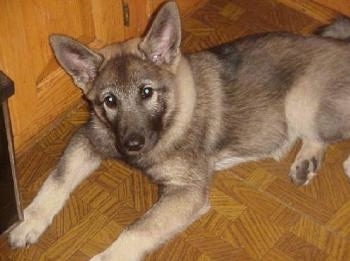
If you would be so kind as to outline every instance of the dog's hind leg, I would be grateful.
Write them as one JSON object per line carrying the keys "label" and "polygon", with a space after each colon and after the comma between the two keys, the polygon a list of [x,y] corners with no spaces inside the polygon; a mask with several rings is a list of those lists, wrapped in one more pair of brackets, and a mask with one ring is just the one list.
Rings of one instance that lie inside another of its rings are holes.
{"label": "dog's hind leg", "polygon": [[84,135],[82,131],[78,131],[73,137],[56,167],[50,174],[42,186],[37,195],[28,207],[24,211],[24,221],[9,233],[9,241],[12,247],[25,247],[26,245],[35,243],[41,235],[51,223],[54,217],[60,210],[74,188],[100,165],[101,159],[93,150],[88,138]]}
{"label": "dog's hind leg", "polygon": [[323,156],[326,146],[326,144],[320,142],[305,140],[304,139],[303,144],[301,149],[297,155],[295,160],[291,167],[289,175],[291,178],[294,184],[299,185],[307,185],[316,174],[316,172],[319,168],[321,164]]}

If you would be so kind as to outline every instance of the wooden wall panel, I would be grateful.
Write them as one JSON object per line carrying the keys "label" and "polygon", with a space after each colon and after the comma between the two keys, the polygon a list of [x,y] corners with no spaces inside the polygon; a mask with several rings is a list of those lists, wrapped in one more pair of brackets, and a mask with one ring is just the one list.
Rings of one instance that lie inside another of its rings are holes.
{"label": "wooden wall panel", "polygon": [[[15,135],[19,133],[19,131],[29,125],[31,121],[29,115],[34,115],[34,107],[32,102],[30,102],[36,98],[36,92],[35,88],[27,88],[26,83],[35,81],[31,73],[32,61],[33,57],[30,56],[29,41],[26,30],[23,25],[25,20],[23,9],[18,7],[22,4],[20,0],[14,0],[3,2],[2,0],[0,12],[0,31],[2,44],[0,46],[0,65],[3,71],[11,78],[15,81],[16,87],[16,95],[9,100],[9,104],[11,112],[12,123],[13,131]],[[27,62],[22,62],[25,58]]]}
{"label": "wooden wall panel", "polygon": [[0,31],[1,35],[0,58],[0,68],[15,81],[16,93],[9,101],[14,137],[15,149],[19,150],[30,142],[33,137],[55,120],[57,116],[75,104],[81,96],[80,91],[74,87],[70,79],[57,64],[53,56],[48,40],[49,34],[56,33],[69,35],[80,40],[90,46],[98,48],[109,43],[125,39],[121,1],[117,0],[73,0],[67,1],[55,0],[49,1],[29,0],[25,1],[17,0],[0,0]]}
{"label": "wooden wall panel", "polygon": [[328,7],[332,9],[350,17],[350,1],[348,0],[312,0],[326,7]]}
{"label": "wooden wall panel", "polygon": [[151,14],[151,10],[150,10],[149,6],[152,0],[121,0],[123,4],[128,6],[129,10],[129,26],[125,26],[125,38],[128,39],[133,37],[142,35],[144,32],[149,18]]}
{"label": "wooden wall panel", "polygon": [[91,0],[92,8],[93,19],[95,31],[95,35],[96,39],[102,41],[103,44],[119,41],[125,40],[123,20],[122,4],[122,0],[113,0],[101,1]]}
{"label": "wooden wall panel", "polygon": [[[121,0],[129,5],[130,17],[130,26],[126,28],[125,37],[129,38],[142,35],[144,34],[151,17],[162,4],[169,0]],[[181,15],[183,16],[192,11],[198,7],[205,4],[208,0],[175,0],[180,10]]]}

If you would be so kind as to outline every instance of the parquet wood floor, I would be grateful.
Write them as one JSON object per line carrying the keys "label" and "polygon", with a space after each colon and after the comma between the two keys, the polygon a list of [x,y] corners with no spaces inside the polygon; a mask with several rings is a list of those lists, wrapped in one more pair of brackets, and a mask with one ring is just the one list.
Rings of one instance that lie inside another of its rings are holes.
{"label": "parquet wood floor", "polygon": [[[350,260],[350,184],[343,172],[341,164],[350,152],[350,142],[344,142],[332,146],[328,149],[322,169],[311,185],[304,187],[295,187],[286,175],[297,150],[298,144],[286,158],[279,162],[269,159],[262,161],[247,163],[217,174],[213,182],[211,193],[212,209],[183,233],[149,256],[146,260],[274,260]],[[157,188],[137,171],[117,162],[106,161],[97,172],[81,184],[73,194],[61,213],[56,218],[37,244],[22,250],[11,250],[4,239],[0,239],[0,260],[85,260],[108,246],[126,225],[142,215],[157,200]],[[307,33],[320,25],[328,22],[337,13],[306,0],[210,0],[191,12],[183,19],[184,39],[183,43],[185,51],[193,51],[224,42],[255,32],[280,30]],[[83,104],[69,114],[44,137],[17,159],[19,182],[24,205],[28,204],[34,196],[61,153],[74,130],[86,120],[87,116],[86,106]]]}

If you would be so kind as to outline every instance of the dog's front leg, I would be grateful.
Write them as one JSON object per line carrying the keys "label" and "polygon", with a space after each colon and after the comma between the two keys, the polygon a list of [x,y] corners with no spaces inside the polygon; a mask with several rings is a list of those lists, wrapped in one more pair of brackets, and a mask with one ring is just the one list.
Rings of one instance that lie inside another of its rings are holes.
{"label": "dog's front leg", "polygon": [[29,244],[35,243],[41,235],[51,223],[54,216],[60,211],[72,190],[86,177],[96,169],[100,165],[101,159],[93,150],[88,138],[83,133],[83,131],[78,131],[73,137],[56,167],[52,171],[42,186],[37,195],[28,207],[24,211],[24,221],[9,233],[9,241],[12,247],[23,247]]}
{"label": "dog's front leg", "polygon": [[100,254],[92,258],[90,261],[130,261],[141,260],[147,253],[156,248],[164,242],[169,239],[177,233],[182,231],[195,220],[209,209],[207,189],[204,187],[191,186],[189,185],[185,187],[181,186],[167,186],[164,193],[160,199],[142,218],[122,232],[119,237],[110,247]]}

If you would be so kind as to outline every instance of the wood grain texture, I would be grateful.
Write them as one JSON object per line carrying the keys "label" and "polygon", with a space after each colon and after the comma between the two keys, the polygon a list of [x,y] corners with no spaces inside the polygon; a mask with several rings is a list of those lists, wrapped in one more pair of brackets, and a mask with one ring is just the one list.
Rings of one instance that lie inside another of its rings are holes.
{"label": "wood grain texture", "polygon": [[335,1],[331,0],[311,0],[322,5],[330,8],[348,16],[350,16],[350,5],[348,0],[339,0]]}
{"label": "wood grain texture", "polygon": [[[330,146],[325,156],[325,161],[319,174],[308,187],[295,187],[289,180],[287,173],[300,145],[296,145],[280,163],[270,159],[242,164],[234,168],[220,172],[215,176],[211,189],[211,210],[182,233],[149,256],[145,260],[199,260],[203,261],[216,260],[350,260],[350,184],[343,172],[341,164],[350,152],[350,140]],[[11,250],[4,239],[0,239],[0,260],[85,260],[106,248],[126,226],[142,215],[157,199],[157,188],[143,175],[119,162],[105,161],[98,170],[78,187],[62,211],[56,218],[37,244],[23,250]],[[281,30],[306,33],[323,24],[338,13],[306,0],[271,0],[267,1],[253,0],[209,0],[203,5],[197,6],[183,18],[184,46],[185,51],[195,51],[227,41],[255,32]],[[84,104],[71,112],[42,139],[31,148],[20,155],[17,160],[20,186],[24,205],[28,204],[35,195],[48,173],[55,163],[75,129],[85,121],[88,115]]]}

